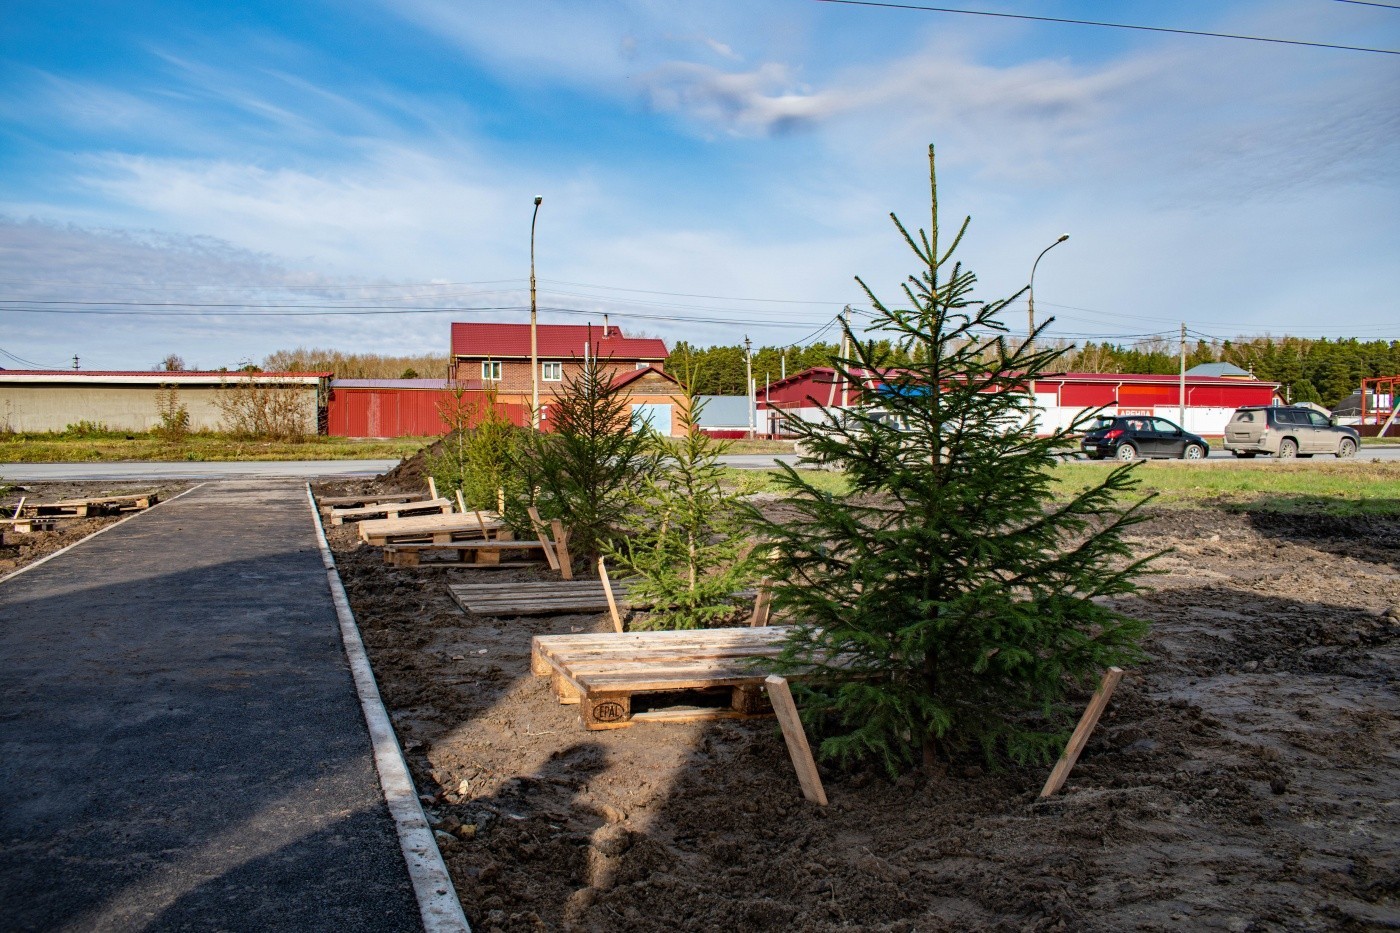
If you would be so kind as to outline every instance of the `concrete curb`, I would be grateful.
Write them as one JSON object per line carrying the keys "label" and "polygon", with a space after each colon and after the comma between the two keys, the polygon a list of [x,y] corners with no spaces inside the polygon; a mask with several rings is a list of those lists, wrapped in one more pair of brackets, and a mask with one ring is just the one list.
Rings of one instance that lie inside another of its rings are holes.
{"label": "concrete curb", "polygon": [[167,503],[175,500],[207,484],[202,482],[183,491],[167,500],[162,500],[149,508],[135,512],[80,539],[0,578],[0,584],[43,564],[52,559],[104,533]]}
{"label": "concrete curb", "polygon": [[343,642],[372,743],[376,767],[389,811],[394,820],[425,930],[430,933],[470,933],[470,929],[430,827],[425,818],[409,771],[378,690],[371,666],[324,532],[309,482],[306,487],[322,559],[339,622]]}

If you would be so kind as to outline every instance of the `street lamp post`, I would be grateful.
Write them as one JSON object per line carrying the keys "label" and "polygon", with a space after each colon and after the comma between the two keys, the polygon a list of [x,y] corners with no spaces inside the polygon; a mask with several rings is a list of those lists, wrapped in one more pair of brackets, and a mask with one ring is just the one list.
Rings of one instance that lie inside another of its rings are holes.
{"label": "street lamp post", "polygon": [[540,425],[539,370],[537,327],[536,277],[535,270],[535,229],[539,208],[542,202],[542,196],[535,196],[534,201],[534,211],[532,215],[530,242],[530,328],[532,383],[532,401],[531,418],[532,428],[538,432]]}
{"label": "street lamp post", "polygon": [[1062,234],[1051,244],[1042,250],[1033,264],[1028,289],[1028,340],[1033,341],[1035,332],[1034,303],[1033,299],[1034,277],[1036,269],[1041,258],[1051,249],[1068,239],[1069,234]]}

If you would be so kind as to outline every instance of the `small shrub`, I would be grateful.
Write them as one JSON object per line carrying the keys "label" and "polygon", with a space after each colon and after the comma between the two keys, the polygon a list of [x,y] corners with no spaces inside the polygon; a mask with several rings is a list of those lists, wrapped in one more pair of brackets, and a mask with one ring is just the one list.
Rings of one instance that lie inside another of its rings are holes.
{"label": "small shrub", "polygon": [[190,420],[188,407],[179,400],[178,388],[174,385],[163,385],[157,393],[156,400],[156,408],[160,422],[152,432],[157,437],[170,444],[180,444],[186,440],[190,432]]}
{"label": "small shrub", "polygon": [[522,439],[523,431],[510,420],[494,389],[487,390],[484,400],[475,402],[468,399],[464,388],[453,388],[452,397],[439,406],[439,413],[450,429],[443,439],[443,452],[429,462],[428,467],[440,491],[448,495],[461,490],[464,503],[471,509],[497,509],[499,489],[511,488],[514,495],[519,482],[509,467],[512,454]]}
{"label": "small shrub", "polygon": [[226,432],[238,438],[279,441],[301,441],[312,431],[304,405],[304,391],[297,385],[271,380],[257,380],[254,372],[249,371],[245,378],[223,383],[213,401],[221,414],[221,425]]}

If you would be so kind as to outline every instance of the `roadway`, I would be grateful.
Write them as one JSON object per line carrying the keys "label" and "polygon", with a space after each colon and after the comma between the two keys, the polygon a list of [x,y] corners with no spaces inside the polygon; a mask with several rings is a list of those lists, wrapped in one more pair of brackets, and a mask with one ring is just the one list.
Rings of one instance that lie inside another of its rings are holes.
{"label": "roadway", "polygon": [[[259,478],[338,479],[372,478],[392,469],[399,462],[394,460],[336,460],[328,461],[180,462],[93,462],[71,463],[0,463],[0,478],[12,482],[44,482],[178,480],[198,481]],[[729,454],[719,458],[728,467],[753,470],[772,469],[779,461],[797,466],[797,457],[792,454]],[[1359,461],[1400,461],[1400,444],[1362,447],[1355,459]],[[1279,462],[1265,457],[1241,460],[1221,450],[1212,450],[1207,461],[1213,464]],[[1331,455],[1319,455],[1305,463],[1325,463],[1336,461]]]}

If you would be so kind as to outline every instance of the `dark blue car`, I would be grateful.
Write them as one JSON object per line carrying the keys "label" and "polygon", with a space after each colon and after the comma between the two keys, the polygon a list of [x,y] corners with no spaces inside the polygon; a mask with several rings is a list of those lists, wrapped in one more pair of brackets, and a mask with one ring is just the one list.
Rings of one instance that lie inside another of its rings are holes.
{"label": "dark blue car", "polygon": [[1167,419],[1144,415],[1101,417],[1081,440],[1081,451],[1092,459],[1114,458],[1126,461],[1142,458],[1204,459],[1209,454],[1209,444],[1199,436],[1186,431]]}

